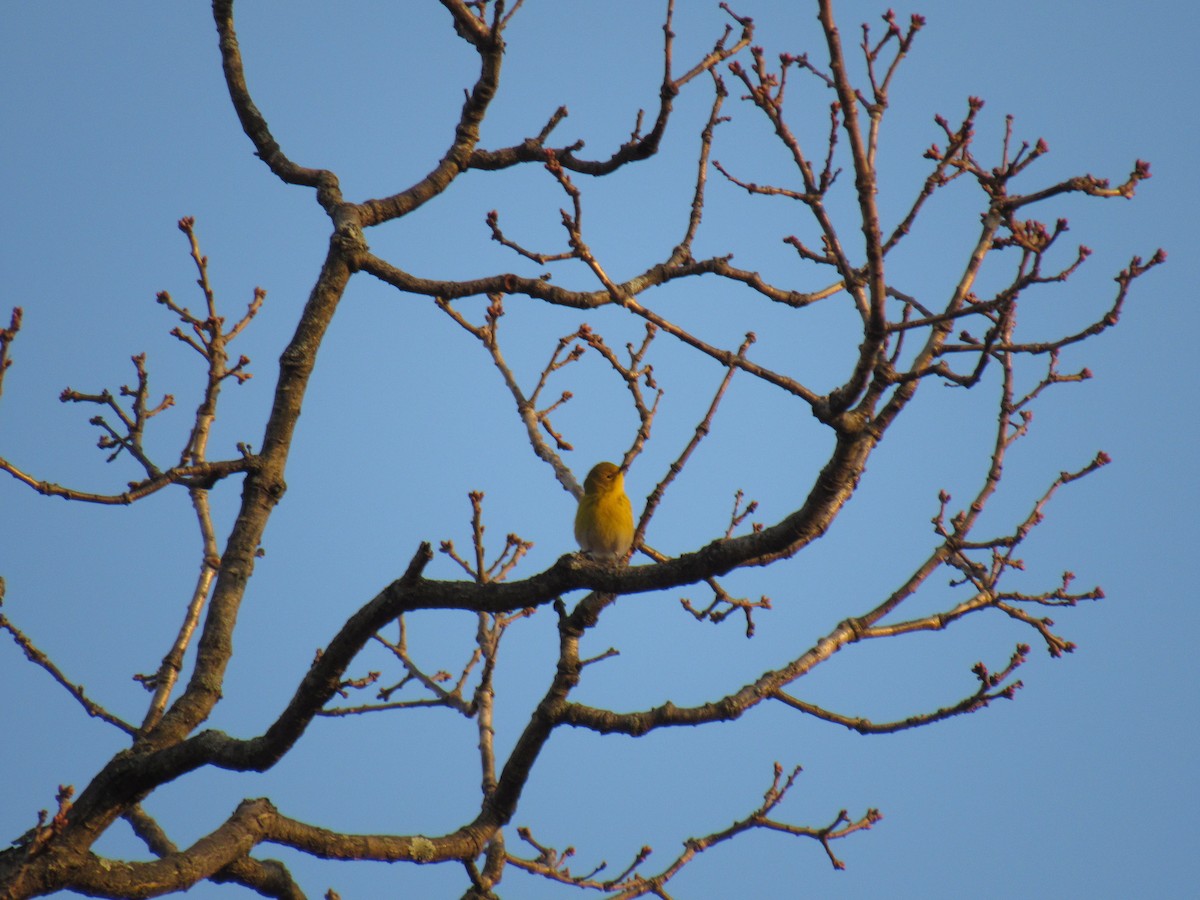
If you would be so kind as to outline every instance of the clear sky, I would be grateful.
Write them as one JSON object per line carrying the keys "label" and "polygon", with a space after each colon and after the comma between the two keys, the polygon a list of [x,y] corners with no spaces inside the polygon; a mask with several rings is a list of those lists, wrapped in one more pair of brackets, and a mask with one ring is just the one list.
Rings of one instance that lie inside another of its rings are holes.
{"label": "clear sky", "polygon": [[[1139,157],[1153,170],[1133,202],[1067,199],[1034,211],[1096,251],[1075,280],[1039,294],[1021,314],[1034,333],[1090,322],[1111,299],[1116,271],[1163,246],[1170,259],[1136,285],[1119,327],[1067,354],[1063,369],[1091,368],[1094,380],[1058,389],[1037,410],[1032,436],[1013,451],[994,525],[1004,528],[1056,474],[1106,450],[1115,463],[1062,493],[1025,549],[1028,587],[1051,587],[1064,568],[1105,589],[1107,600],[1054,616],[1077,652],[1052,661],[1030,633],[994,615],[940,633],[853,647],[796,687],[806,698],[848,714],[891,720],[952,703],[973,690],[972,664],[1001,668],[1017,640],[1035,645],[1016,702],[897,736],[865,737],[765,706],[735,723],[632,740],[571,731],[552,738],[516,818],[547,844],[576,846],[579,871],[606,859],[616,872],[646,843],[666,861],[687,837],[720,830],[758,804],[775,761],[806,770],[777,817],[815,826],[877,806],[885,820],[834,847],[849,868],[834,873],[817,843],[755,833],[706,854],[671,883],[674,897],[1174,897],[1194,888],[1197,710],[1192,644],[1200,627],[1192,555],[1197,536],[1196,301],[1196,4],[1183,0],[986,4],[925,0],[896,12],[929,20],[896,80],[881,156],[883,209],[894,211],[925,175],[920,151],[940,137],[932,115],[958,120],[970,94],[984,98],[977,152],[996,152],[1006,113],[1022,140],[1046,139],[1052,152],[1029,172],[1029,187],[1088,172],[1121,180]],[[227,388],[211,455],[234,455],[236,441],[259,442],[278,358],[316,274],[330,227],[308,190],[284,186],[254,157],[226,96],[207,4],[42,2],[0,9],[0,165],[5,173],[0,319],[18,304],[26,313],[0,403],[0,455],[45,480],[108,494],[140,474],[127,458],[105,466],[87,408],[57,402],[64,386],[88,392],[130,383],[132,353],[147,352],[153,393],[173,392],[179,405],[151,424],[149,449],[170,462],[198,394],[200,359],[166,333],[175,324],[153,298],[162,289],[196,308],[195,275],[175,221],[193,215],[224,311],[234,317],[261,284],[267,305],[233,350],[252,357],[253,381]],[[571,549],[573,502],[529,450],[511,400],[478,347],[423,298],[400,296],[363,275],[354,280],[319,360],[278,510],[238,626],[237,652],[212,726],[249,737],[271,722],[315,652],[349,615],[403,570],[420,540],[469,542],[468,490],[482,489],[493,547],[511,530],[536,544],[517,575],[534,574]],[[882,444],[854,502],[822,542],[778,571],[730,577],[731,589],[773,597],[750,642],[734,620],[719,628],[690,622],[673,593],[622,602],[591,640],[622,655],[590,669],[580,700],[627,709],[710,700],[800,652],[845,617],[868,609],[911,572],[929,546],[938,489],[966,497],[981,476],[995,400],[930,384],[910,419]],[[238,18],[250,90],[293,160],[336,170],[349,199],[387,195],[421,177],[443,153],[476,61],[435,0],[399,2],[245,4]],[[100,702],[137,721],[147,696],[131,675],[154,671],[176,627],[199,565],[195,523],[182,490],[122,510],[47,500],[0,474],[0,573],[8,582],[4,611]],[[475,814],[478,778],[471,725],[442,710],[317,722],[293,754],[263,776],[205,772],[156,793],[148,805],[181,846],[208,832],[245,797],[269,796],[290,816],[350,832],[444,833]],[[527,1],[510,30],[503,88],[482,135],[486,147],[534,135],[559,103],[571,110],[555,134],[607,157],[657,97],[662,3]],[[744,488],[771,522],[796,505],[829,446],[816,422],[762,415],[763,391],[743,379],[649,539],[669,554],[723,534],[734,489]],[[0,841],[20,836],[66,782],[79,788],[123,743],[0,636]],[[487,237],[487,210],[530,244],[562,250],[558,194],[541,170],[471,175],[413,217],[368,234],[373,250],[418,276],[459,277],[530,269]],[[661,158],[603,183],[580,178],[593,243],[617,278],[664,257],[679,239],[710,89],[701,79],[686,88]],[[825,390],[844,369],[836,325],[726,304],[722,286],[707,282],[666,293],[665,308],[724,347],[757,327],[763,353]],[[716,177],[698,254],[728,253],[801,291],[822,285],[779,239],[812,227],[785,201],[753,201]],[[666,471],[722,375],[659,339],[653,362],[666,392],[654,439],[627,479],[636,507]],[[285,858],[309,895],[459,897],[461,868],[318,863],[269,846],[258,855]],[[577,395],[555,421],[577,448],[569,460],[578,474],[627,447],[634,425],[595,359],[557,385]],[[908,290],[935,293],[956,278],[980,207],[965,187],[934,214],[889,270]],[[512,298],[502,328],[518,376],[535,378],[557,338],[587,320],[618,347],[641,331],[608,311],[579,315]],[[509,746],[553,666],[554,628],[549,610],[518,626],[502,657],[499,746]],[[753,182],[789,179],[780,149],[735,88],[713,154]],[[822,52],[811,3],[741,0],[769,54]],[[414,617],[412,637],[430,668],[461,668],[475,624],[445,616]],[[725,21],[715,2],[678,2],[679,66],[709,47]],[[821,136],[828,99],[814,81],[789,86],[793,122]],[[847,43],[885,7],[856,0],[836,9]],[[504,897],[572,896],[509,870]],[[119,826],[95,848],[118,857],[140,852]],[[213,499],[224,536],[239,497],[232,482]],[[189,897],[242,897],[242,889],[201,885]],[[561,270],[556,283],[592,287],[579,270]],[[428,574],[456,577],[440,555]]]}

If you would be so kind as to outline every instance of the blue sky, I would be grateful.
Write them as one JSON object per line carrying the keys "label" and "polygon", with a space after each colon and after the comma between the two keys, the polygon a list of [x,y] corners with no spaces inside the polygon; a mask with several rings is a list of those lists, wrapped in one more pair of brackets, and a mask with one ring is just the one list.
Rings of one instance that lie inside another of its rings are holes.
{"label": "blue sky", "polygon": [[[1190,554],[1196,540],[1196,210],[1194,4],[1113,2],[1087,12],[1026,0],[997,7],[935,0],[896,10],[929,20],[896,80],[881,152],[881,205],[894,212],[925,175],[920,151],[940,137],[932,115],[958,120],[970,94],[985,98],[976,152],[995,152],[1008,113],[1019,137],[1051,146],[1024,183],[1030,188],[1086,172],[1121,180],[1138,157],[1154,172],[1133,202],[1065,198],[1032,214],[1071,219],[1070,239],[1096,252],[1069,284],[1030,296],[1021,324],[1041,334],[1088,322],[1110,301],[1116,271],[1163,246],[1169,262],[1137,283],[1118,328],[1065,354],[1063,369],[1090,367],[1095,378],[1050,393],[1006,466],[1006,493],[990,512],[997,530],[1023,512],[1054,476],[1106,450],[1115,463],[1061,493],[1025,549],[1027,587],[1049,587],[1067,567],[1108,599],[1055,617],[1077,652],[1055,661],[1014,624],[980,616],[944,633],[854,646],[801,682],[803,697],[849,714],[891,719],[951,703],[972,690],[971,664],[1001,668],[1017,640],[1035,643],[1018,700],[926,729],[870,739],[766,706],[735,723],[632,740],[571,731],[552,738],[516,818],[547,844],[576,846],[582,871],[606,858],[616,871],[645,843],[669,860],[686,837],[720,830],[758,804],[775,760],[806,770],[778,816],[813,826],[878,806],[882,823],[835,846],[848,870],[832,872],[818,844],[756,833],[705,854],[671,884],[674,897],[793,896],[1180,896],[1193,882],[1196,714],[1191,647],[1198,621]],[[87,408],[57,403],[64,386],[88,392],[129,383],[131,354],[147,352],[154,393],[173,392],[179,405],[152,423],[147,446],[164,461],[177,454],[203,370],[154,299],[160,289],[196,307],[195,275],[175,221],[193,215],[224,311],[233,317],[261,284],[268,302],[233,350],[252,357],[253,381],[225,389],[212,455],[258,441],[274,382],[272,370],[320,265],[329,226],[307,190],[282,186],[253,155],[226,96],[206,5],[49,3],[5,7],[0,75],[6,234],[0,245],[0,316],[18,304],[26,313],[0,403],[0,455],[47,481],[112,493],[140,474],[126,458],[105,466]],[[510,398],[478,346],[426,301],[357,276],[321,352],[278,509],[244,609],[225,697],[210,724],[242,736],[261,732],[339,623],[403,570],[420,540],[469,542],[468,491],[481,488],[493,547],[511,530],[536,543],[518,574],[531,575],[571,549],[573,502],[529,450]],[[712,699],[800,652],[842,619],[869,608],[911,572],[929,546],[938,489],[965,498],[979,484],[994,398],[931,385],[877,452],[856,498],[826,538],[786,566],[729,577],[730,589],[773,597],[750,642],[733,620],[720,628],[690,622],[673,593],[622,601],[589,640],[622,656],[591,667],[578,699],[623,709]],[[239,10],[239,30],[253,96],[293,160],[336,170],[349,199],[387,195],[421,177],[443,153],[476,62],[433,3],[292,4]],[[131,674],[152,671],[167,648],[199,565],[195,523],[182,490],[119,510],[46,500],[6,476],[0,482],[0,572],[8,583],[4,611],[97,699],[137,720],[147,699]],[[295,752],[267,774],[202,773],[157,793],[148,805],[182,846],[216,826],[243,797],[270,796],[287,815],[348,831],[442,834],[474,815],[478,781],[472,725],[442,710],[317,722]],[[571,111],[556,133],[607,157],[658,95],[659,3],[554,4],[528,0],[509,33],[504,85],[482,133],[487,147],[533,135],[560,103]],[[810,417],[774,413],[770,391],[739,377],[713,429],[648,536],[665,553],[680,553],[723,533],[734,490],[743,488],[770,522],[796,506],[828,451],[828,437]],[[469,174],[416,215],[368,234],[373,250],[419,276],[468,277],[499,271],[537,272],[488,239],[487,210],[526,244],[561,250],[560,196],[542,170]],[[122,743],[116,731],[88,717],[5,637],[1,642],[0,840],[25,832],[62,782],[81,786]],[[699,80],[686,88],[660,158],[603,182],[579,178],[592,248],[622,278],[665,256],[680,238],[710,88]],[[707,281],[663,291],[662,310],[724,347],[756,328],[758,353],[824,391],[840,376],[855,342],[837,313],[797,321]],[[697,254],[736,253],[735,261],[801,290],[820,286],[779,238],[812,228],[786,201],[752,200],[714,176]],[[722,370],[696,361],[662,337],[651,354],[665,394],[655,436],[627,479],[637,507],[701,418]],[[554,420],[577,448],[569,460],[578,475],[628,446],[634,423],[611,376],[587,357],[555,387],[577,395]],[[888,266],[898,285],[933,296],[954,282],[976,225],[979,199],[964,186],[946,197]],[[310,896],[460,896],[460,868],[320,864],[269,846],[258,855],[285,858]],[[534,379],[557,339],[587,321],[617,347],[642,332],[609,309],[583,315],[510,298],[501,336],[519,378]],[[515,627],[502,656],[499,746],[509,746],[553,666],[554,624],[548,610]],[[786,157],[734,87],[713,155],[750,181],[787,182]],[[743,0],[769,53],[821,51],[807,3]],[[456,670],[469,652],[474,620],[414,616],[411,635],[430,667]],[[688,1],[677,10],[678,67],[709,47],[725,21],[715,3]],[[815,82],[794,81],[788,102],[797,127],[822,135],[827,97]],[[847,42],[884,7],[855,1],[836,10]],[[508,870],[503,896],[537,898],[565,894]],[[219,534],[226,534],[240,496],[234,483],[214,495]],[[140,852],[119,826],[96,849],[117,857]],[[200,885],[192,897],[236,897],[240,889]],[[559,269],[555,282],[591,287],[582,271]],[[852,212],[849,176],[834,212]],[[442,556],[428,574],[456,577]]]}

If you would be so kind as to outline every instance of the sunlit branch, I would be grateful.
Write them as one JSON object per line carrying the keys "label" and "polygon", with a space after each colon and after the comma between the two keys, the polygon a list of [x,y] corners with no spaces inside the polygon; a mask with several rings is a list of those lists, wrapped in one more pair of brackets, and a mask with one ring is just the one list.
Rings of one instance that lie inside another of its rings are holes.
{"label": "sunlit branch", "polygon": [[727,44],[733,29],[728,28],[710,52],[679,78],[672,78],[673,34],[669,17],[664,27],[664,77],[659,91],[660,103],[655,122],[644,136],[640,132],[641,113],[633,134],[607,159],[586,160],[577,155],[583,146],[582,140],[556,148],[544,146],[550,132],[567,115],[565,107],[560,107],[537,136],[510,147],[494,150],[473,149],[468,164],[472,169],[497,170],[524,163],[544,163],[552,154],[566,170],[593,176],[607,175],[627,164],[649,158],[657,153],[673,109],[673,101],[683,86],[704,72],[714,70],[720,64],[751,44],[753,36],[753,22],[748,18],[737,17],[725,4],[720,5],[738,24],[742,31],[735,43]]}
{"label": "sunlit branch", "polygon": [[[578,336],[578,331],[560,339],[532,394],[527,397],[518,383],[499,346],[498,329],[503,308],[501,295],[495,294],[488,309],[484,326],[476,326],[471,323],[445,299],[440,297],[435,299],[436,305],[461,327],[480,341],[489,355],[513,398],[535,455],[551,465],[560,484],[577,498],[582,492],[569,467],[555,450],[546,443],[541,434],[542,427],[554,440],[559,450],[573,450],[570,444],[554,431],[547,417],[552,408],[539,411],[536,407],[537,398],[552,373],[578,359],[583,353],[582,347],[576,347],[560,360],[560,355],[567,345]],[[566,402],[572,395],[565,391],[558,402]]]}
{"label": "sunlit branch", "polygon": [[[197,282],[204,298],[206,312],[202,319],[175,302],[167,291],[159,292],[157,300],[177,315],[191,331],[191,336],[177,327],[170,333],[199,352],[207,363],[207,377],[204,392],[196,411],[194,423],[180,458],[180,465],[205,465],[209,437],[216,417],[222,383],[231,377],[240,385],[252,377],[246,370],[250,360],[243,356],[230,368],[226,346],[250,324],[261,308],[267,292],[256,287],[244,315],[225,331],[225,318],[218,313],[216,297],[208,277],[208,259],[201,252],[193,217],[184,217],[177,224],[188,240],[190,253],[199,275]],[[145,734],[158,723],[181,673],[185,655],[198,627],[202,610],[221,564],[220,552],[212,519],[207,485],[191,484],[189,492],[200,530],[202,557],[201,570],[176,638],[155,674],[151,676],[134,676],[154,694],[140,728]]]}
{"label": "sunlit branch", "polygon": [[194,635],[204,605],[220,564],[220,560],[212,524],[207,490],[192,490],[191,497],[201,528],[204,553],[201,571],[186,610],[183,622],[172,645],[155,674],[149,677],[136,677],[140,682],[154,693],[141,727],[142,732],[152,728],[159,720],[181,672],[186,651]]}
{"label": "sunlit branch", "polygon": [[682,341],[727,366],[734,366],[781,388],[815,406],[822,400],[817,394],[792,379],[774,372],[750,361],[742,355],[719,349],[701,340],[682,328],[638,303],[633,293],[626,291],[624,286],[616,283],[609,277],[584,240],[577,219],[563,211],[562,216],[563,227],[567,230],[570,244],[578,259],[589,267],[603,286],[612,301]]}
{"label": "sunlit branch", "polygon": [[152,494],[171,484],[188,484],[192,483],[209,484],[233,474],[246,471],[252,466],[252,460],[248,458],[206,463],[195,466],[180,466],[171,468],[154,477],[138,482],[131,482],[128,490],[119,494],[100,494],[72,489],[50,482],[39,480],[0,457],[0,472],[4,470],[42,495],[61,497],[65,499],[104,505],[128,505]]}
{"label": "sunlit branch", "polygon": [[213,0],[213,13],[218,32],[223,71],[234,109],[246,134],[255,146],[256,153],[280,179],[287,183],[318,188],[317,197],[326,210],[331,212],[342,200],[336,176],[327,170],[308,168],[298,165],[287,157],[272,134],[265,119],[253,101],[246,83],[244,68],[233,22],[233,0]]}
{"label": "sunlit branch", "polygon": [[924,726],[960,715],[971,713],[987,707],[992,701],[1000,699],[1013,699],[1015,691],[1022,687],[1022,683],[1017,681],[998,689],[994,689],[1026,660],[1030,648],[1026,645],[1019,645],[1007,668],[997,675],[992,675],[979,663],[972,670],[981,684],[978,690],[952,706],[940,708],[931,712],[918,714],[896,721],[879,723],[860,717],[851,717],[827,710],[817,705],[799,699],[781,690],[774,693],[775,698],[792,708],[828,722],[841,725],[860,734],[887,734]]}
{"label": "sunlit branch", "polygon": [[154,408],[147,408],[148,388],[148,372],[145,365],[146,357],[144,353],[131,357],[137,376],[137,387],[123,386],[119,389],[120,396],[131,398],[131,409],[128,413],[121,407],[112,393],[106,389],[97,394],[86,394],[67,387],[60,395],[60,402],[90,403],[108,407],[117,417],[124,433],[115,428],[102,416],[96,416],[88,421],[105,432],[96,445],[102,449],[113,449],[106,461],[112,462],[125,450],[141,464],[150,479],[161,473],[160,469],[152,463],[146,455],[142,443],[145,426],[149,419],[174,405],[174,397],[167,393]]}
{"label": "sunlit branch", "polygon": [[[883,251],[885,255],[910,232],[912,226],[927,201],[937,189],[944,186],[962,174],[961,170],[950,172],[951,164],[972,141],[975,117],[983,104],[972,97],[967,114],[959,128],[952,134],[946,126],[949,141],[944,151],[935,145],[926,151],[925,157],[935,161],[934,169],[925,180],[921,189],[905,217],[900,221],[883,245]],[[945,121],[939,117],[939,125]]]}
{"label": "sunlit branch", "polygon": [[[41,650],[32,641],[23,631],[16,627],[6,615],[0,612],[0,630],[7,631],[29,661],[43,669],[80,704],[89,716],[100,719],[130,735],[136,734],[136,729],[118,717],[107,711],[104,707],[87,697],[84,687],[68,679],[57,665]],[[0,581],[0,603],[3,599],[2,584]]]}
{"label": "sunlit branch", "polygon": [[668,264],[677,263],[690,258],[692,245],[702,220],[709,159],[715,130],[718,124],[728,121],[728,117],[721,117],[720,112],[727,94],[723,80],[714,70],[711,74],[714,85],[714,98],[708,119],[701,133],[700,150],[696,179],[685,233]]}
{"label": "sunlit branch", "polygon": [[748,815],[723,830],[685,840],[683,850],[653,875],[639,872],[654,852],[650,846],[643,846],[624,870],[611,878],[603,879],[598,877],[607,867],[607,862],[601,862],[588,872],[576,875],[571,871],[570,860],[577,854],[573,846],[560,851],[535,840],[527,827],[518,829],[519,836],[539,852],[535,859],[526,859],[509,854],[508,861],[520,869],[561,884],[604,892],[611,897],[632,899],[650,894],[666,898],[665,886],[686,866],[707,850],[753,830],[764,829],[815,840],[821,844],[835,869],[844,869],[845,865],[832,851],[830,842],[870,828],[884,817],[872,808],[859,820],[851,822],[845,810],[840,811],[832,823],[824,827],[800,826],[778,821],[770,817],[792,788],[801,772],[796,766],[785,779],[782,766],[775,763],[773,782],[764,794],[762,804]]}
{"label": "sunlit branch", "polygon": [[[856,271],[843,248],[832,220],[824,205],[824,193],[832,186],[835,175],[827,168],[818,180],[799,140],[785,122],[782,109],[781,78],[768,72],[762,52],[758,50],[754,55],[755,79],[736,61],[730,64],[730,71],[741,80],[749,92],[747,98],[766,115],[778,137],[790,154],[804,184],[804,192],[785,192],[781,189],[762,189],[750,182],[736,182],[753,193],[768,192],[782,193],[806,204],[817,222],[825,252],[820,258],[836,268],[843,284],[850,286],[849,293],[861,315],[867,317],[867,307]],[[788,56],[783,59],[784,70],[799,59]],[[827,163],[831,165],[833,145],[831,141]],[[733,178],[716,162],[715,166],[728,177]]]}
{"label": "sunlit branch", "polygon": [[[672,483],[702,440],[710,433],[715,415],[736,370],[736,366],[731,365],[717,387],[707,411],[701,421],[695,428],[692,436],[679,455],[671,464],[667,473],[656,485],[647,498],[647,502],[639,519],[635,533],[634,546],[639,546],[651,519],[665,495],[668,486]],[[743,359],[756,338],[752,332],[747,334],[736,354],[737,358]]]}

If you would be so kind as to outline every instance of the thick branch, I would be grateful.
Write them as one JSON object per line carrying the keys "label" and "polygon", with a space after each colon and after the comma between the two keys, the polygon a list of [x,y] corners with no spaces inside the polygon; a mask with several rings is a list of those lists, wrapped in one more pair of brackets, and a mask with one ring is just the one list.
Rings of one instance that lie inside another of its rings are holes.
{"label": "thick branch", "polygon": [[213,14],[218,32],[223,71],[233,105],[243,129],[254,145],[257,154],[280,179],[287,183],[318,188],[318,199],[329,213],[342,201],[335,174],[326,170],[303,167],[290,161],[272,135],[265,119],[252,100],[247,86],[238,42],[233,22],[233,0],[213,0]]}

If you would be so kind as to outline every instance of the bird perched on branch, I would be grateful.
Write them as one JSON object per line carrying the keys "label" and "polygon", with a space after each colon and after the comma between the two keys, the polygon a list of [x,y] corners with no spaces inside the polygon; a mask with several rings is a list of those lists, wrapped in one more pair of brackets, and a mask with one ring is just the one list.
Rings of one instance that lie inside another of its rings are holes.
{"label": "bird perched on branch", "polygon": [[625,557],[631,547],[634,535],[634,525],[631,504],[624,488],[624,474],[618,466],[610,462],[600,462],[592,468],[585,480],[583,496],[580,500],[575,520],[574,532],[577,541],[585,554],[599,561],[616,562]]}

